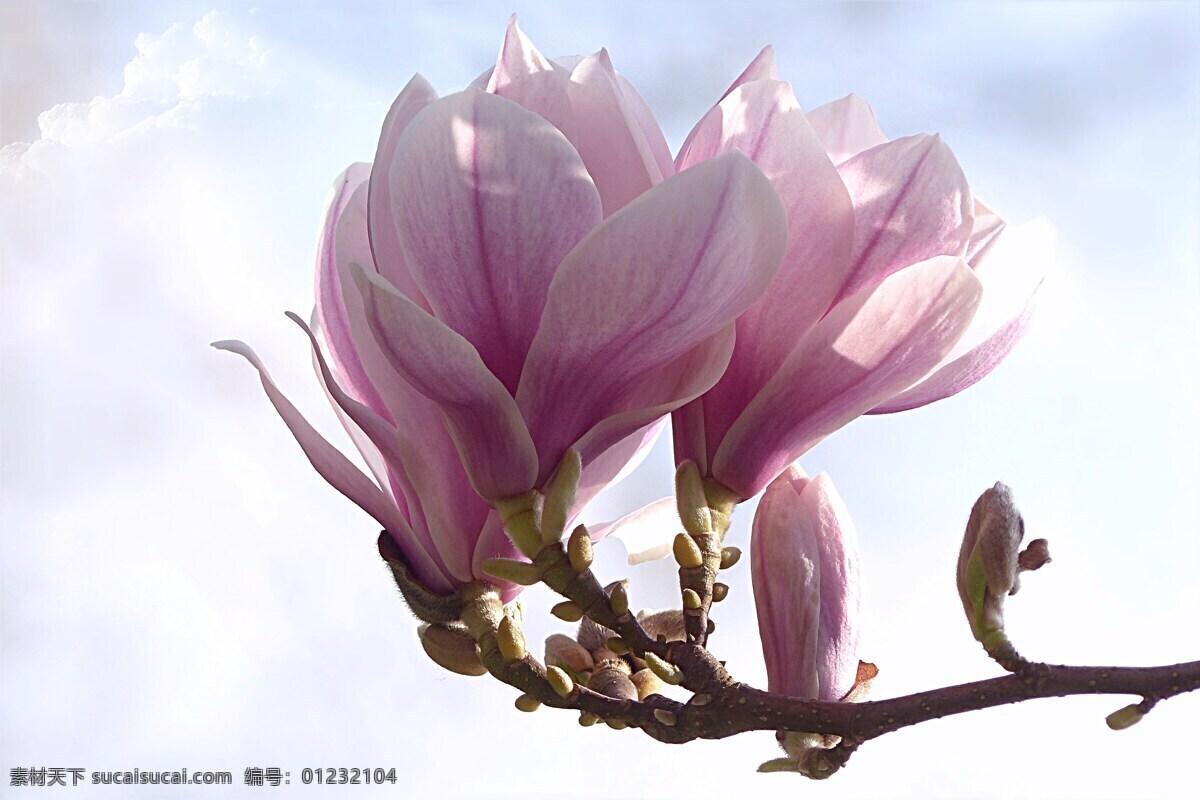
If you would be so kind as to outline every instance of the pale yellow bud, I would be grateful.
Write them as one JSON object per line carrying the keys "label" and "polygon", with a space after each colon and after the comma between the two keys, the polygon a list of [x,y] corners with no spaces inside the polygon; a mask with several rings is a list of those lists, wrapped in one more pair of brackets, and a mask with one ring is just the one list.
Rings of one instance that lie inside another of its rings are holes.
{"label": "pale yellow bud", "polygon": [[498,579],[524,586],[530,586],[540,582],[542,573],[541,568],[531,563],[504,558],[492,558],[484,561],[482,567],[485,574]]}
{"label": "pale yellow bud", "polygon": [[549,666],[546,671],[546,677],[551,686],[558,695],[565,698],[571,695],[575,687],[573,680],[565,671],[558,667],[554,666]]}
{"label": "pale yellow bud", "polygon": [[541,702],[535,697],[529,694],[522,694],[516,700],[514,704],[518,710],[529,713],[537,710],[541,706]]}
{"label": "pale yellow bud", "polygon": [[574,503],[582,468],[580,454],[574,450],[569,450],[564,456],[557,469],[545,488],[546,492],[541,523],[541,543],[548,545],[560,541],[571,509]]}
{"label": "pale yellow bud", "polygon": [[703,555],[699,547],[693,538],[687,534],[681,532],[676,535],[673,542],[673,552],[675,560],[682,568],[691,569],[700,568],[703,564]]}
{"label": "pale yellow bud", "polygon": [[496,636],[499,650],[506,661],[511,662],[521,659],[527,654],[526,640],[523,631],[507,616],[500,621]]}
{"label": "pale yellow bud", "polygon": [[570,601],[563,601],[552,607],[551,612],[555,617],[567,622],[578,622],[583,616],[583,611],[579,606]]}
{"label": "pale yellow bud", "polygon": [[574,571],[580,573],[590,569],[594,558],[591,540],[584,525],[579,525],[573,531],[568,542],[568,555],[571,566]]}

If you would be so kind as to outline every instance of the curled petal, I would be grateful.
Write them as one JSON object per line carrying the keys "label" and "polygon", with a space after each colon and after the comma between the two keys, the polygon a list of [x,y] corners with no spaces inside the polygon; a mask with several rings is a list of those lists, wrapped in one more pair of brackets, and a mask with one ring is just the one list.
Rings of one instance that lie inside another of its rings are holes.
{"label": "curled petal", "polygon": [[[425,310],[429,310],[429,305],[413,277],[399,242],[391,211],[396,200],[388,177],[394,168],[400,138],[417,114],[438,98],[436,91],[421,75],[416,74],[402,90],[390,108],[385,118],[372,169],[375,179],[371,181],[367,206],[369,210],[369,241],[376,269],[394,286]],[[368,263],[360,258],[355,258],[361,263]]]}
{"label": "curled petal", "polygon": [[537,472],[537,457],[530,435],[511,395],[484,364],[479,355],[467,340],[412,303],[377,275],[356,264],[354,272],[371,330],[382,351],[408,383],[440,406],[473,488],[488,501],[519,494],[532,488]]}
{"label": "curled petal", "polygon": [[754,520],[751,544],[752,579],[770,691],[831,702],[842,700],[854,686],[858,673],[860,590],[857,539],[849,513],[828,476],[822,473],[811,481],[794,465],[772,482],[760,502]]}
{"label": "curled petal", "polygon": [[386,494],[315,430],[277,387],[259,358],[249,346],[240,341],[226,340],[213,343],[214,348],[242,355],[258,372],[264,389],[269,399],[318,473],[336,489],[373,517],[400,545],[406,556],[412,559],[411,566],[426,588],[436,593],[447,593],[453,588],[441,571],[416,540],[412,530],[398,508]]}
{"label": "curled petal", "polygon": [[961,337],[979,305],[982,290],[978,279],[961,258],[941,257],[902,270],[875,287],[835,306],[797,347],[777,373],[733,425],[715,453],[711,474],[746,499],[756,494],[788,465],[826,436],[909,385],[936,365]]}
{"label": "curled petal", "polygon": [[838,300],[851,296],[909,265],[943,255],[963,256],[973,225],[973,201],[963,173],[952,153],[939,137],[922,134],[889,142],[866,151],[843,163],[838,169],[854,202],[856,217],[855,239],[850,270]]}
{"label": "curled petal", "polygon": [[[726,90],[718,101],[718,105],[734,91],[746,84],[761,80],[772,81],[778,80],[774,50],[772,46],[766,45]],[[682,163],[701,127],[704,122],[704,118],[689,133],[679,151],[676,161],[679,170],[685,168]]]}
{"label": "curled petal", "polygon": [[808,113],[808,119],[834,164],[840,164],[852,157],[888,141],[878,126],[874,112],[867,102],[855,94],[851,94],[841,99],[821,106]]}
{"label": "curled petal", "polygon": [[652,147],[633,107],[625,96],[606,49],[583,59],[571,74],[570,90],[579,136],[579,154],[595,182],[603,202],[604,217],[610,216],[666,177],[661,170]]}
{"label": "curled petal", "polygon": [[408,126],[387,179],[393,195],[392,217],[402,248],[416,279],[437,318],[471,342],[488,368],[513,393],[538,323],[548,286],[561,260],[600,219],[600,198],[577,153],[561,133],[539,116],[501,97],[471,90],[432,103]]}
{"label": "curled petal", "polygon": [[974,221],[965,256],[968,264],[975,268],[986,258],[988,252],[1006,226],[1006,222],[994,211],[980,199],[974,198]]}
{"label": "curled petal", "polygon": [[[647,384],[662,369],[718,333],[749,306],[774,278],[787,240],[784,212],[770,183],[746,157],[736,153],[720,157],[672,177],[597,227],[563,262],[552,283],[539,330],[531,348],[517,394],[517,401],[532,429],[540,460],[539,480],[547,478],[566,449],[606,417],[626,412],[631,391]],[[667,412],[692,398],[688,396],[661,400]],[[655,419],[655,414],[621,433],[618,439]]]}

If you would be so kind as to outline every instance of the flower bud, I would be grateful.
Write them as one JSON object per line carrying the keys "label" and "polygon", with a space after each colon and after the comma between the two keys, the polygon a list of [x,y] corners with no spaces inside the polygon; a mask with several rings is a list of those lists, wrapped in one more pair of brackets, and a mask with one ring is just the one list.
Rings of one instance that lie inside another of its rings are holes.
{"label": "flower bud", "polygon": [[[876,670],[858,660],[860,597],[860,585],[856,535],[849,514],[828,476],[823,473],[811,480],[794,464],[768,486],[755,514],[751,543],[752,579],[770,692],[829,702],[860,700]],[[781,730],[776,736],[788,756],[765,762],[758,771],[795,771],[812,778],[826,778],[835,770],[823,753],[840,742],[840,737]]]}
{"label": "flower bud", "polygon": [[514,623],[510,617],[505,616],[499,624],[496,636],[498,646],[502,656],[506,661],[511,662],[521,659],[527,654],[526,641],[524,634],[520,627]]}
{"label": "flower bud", "polygon": [[689,569],[700,568],[703,564],[703,555],[699,547],[693,538],[687,534],[681,532],[676,535],[673,542],[673,553],[676,561],[682,568]]}
{"label": "flower bud", "polygon": [[549,666],[546,671],[546,677],[551,686],[560,697],[566,698],[574,691],[575,685],[571,677],[561,668],[554,666]]}
{"label": "flower bud", "polygon": [[849,515],[827,474],[810,480],[794,465],[772,482],[764,494],[754,518],[751,545],[752,579],[770,692],[825,701],[840,701],[855,685],[858,672],[860,585],[856,535]]}
{"label": "flower bud", "polygon": [[589,569],[593,561],[593,553],[592,544],[585,526],[581,524],[574,529],[568,541],[568,555],[571,566],[574,571],[581,573]]}
{"label": "flower bud", "polygon": [[998,482],[979,497],[973,507],[966,528],[958,560],[957,581],[958,592],[974,636],[996,659],[1012,659],[1019,658],[1004,632],[1004,598],[1019,591],[1019,572],[1039,568],[1050,561],[1045,539],[1034,540],[1023,553],[1018,549],[1025,532],[1024,520],[1015,505],[1011,490],[1004,483]]}

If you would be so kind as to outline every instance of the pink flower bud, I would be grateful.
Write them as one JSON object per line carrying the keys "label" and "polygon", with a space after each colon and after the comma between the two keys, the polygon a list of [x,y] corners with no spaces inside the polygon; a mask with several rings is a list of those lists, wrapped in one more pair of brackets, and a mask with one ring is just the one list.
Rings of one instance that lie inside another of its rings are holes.
{"label": "pink flower bud", "polygon": [[823,473],[811,480],[796,466],[792,466],[770,484],[761,500],[753,522],[751,553],[753,586],[770,691],[824,701],[843,701],[855,686],[859,673],[860,580],[856,535],[848,513],[829,476]]}

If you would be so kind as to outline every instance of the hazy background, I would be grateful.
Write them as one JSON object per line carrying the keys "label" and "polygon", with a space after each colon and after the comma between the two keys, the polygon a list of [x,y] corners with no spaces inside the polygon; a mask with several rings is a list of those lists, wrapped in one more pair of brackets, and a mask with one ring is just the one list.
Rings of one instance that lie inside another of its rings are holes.
{"label": "hazy background", "polygon": [[[1200,363],[1200,7],[1197,3],[856,5],[713,3],[442,3],[18,2],[0,2],[0,370],[2,504],[0,645],[0,797],[34,792],[7,787],[11,767],[231,770],[235,787],[76,787],[70,797],[693,797],[751,792],[766,797],[1176,797],[1194,788],[1196,695],[1165,702],[1134,730],[1112,734],[1102,718],[1128,701],[1117,697],[1041,701],[929,723],[863,746],[846,771],[824,784],[752,771],[776,752],[769,732],[673,748],[631,731],[579,730],[572,713],[519,714],[509,687],[443,673],[426,660],[374,545],[377,525],[313,474],[245,364],[206,345],[233,336],[252,342],[297,404],[338,443],[346,443],[312,375],[307,343],[281,312],[311,309],[313,251],[328,184],[349,161],[370,160],[386,106],[415,70],[448,94],[493,62],[510,12],[545,53],[589,53],[604,45],[657,111],[673,148],[763,44],[775,44],[781,71],[807,109],[854,91],[869,99],[889,136],[939,130],[963,163],[974,189],[1013,222],[1046,215],[1059,230],[1058,261],[1033,330],[1009,361],[975,389],[930,408],[852,423],[803,460],[809,472],[829,471],[854,514],[862,542],[870,618],[862,654],[881,666],[876,698],[997,674],[969,635],[952,582],[958,540],[973,498],[998,478],[1012,484],[1032,535],[1048,536],[1055,560],[1010,601],[1010,630],[1023,653],[1056,663],[1167,663],[1200,657],[1197,519]],[[739,679],[765,684],[746,565],[733,570],[713,646]],[[594,506],[589,519],[611,518],[670,491],[670,452],[661,446],[640,473]],[[670,566],[627,568],[619,544],[601,546],[601,577],[633,576],[634,603],[660,607],[676,602]],[[396,767],[399,786],[300,787],[302,767]],[[281,767],[293,776],[288,789],[242,787],[247,766]],[[552,599],[531,590],[532,640],[568,627],[540,615]],[[751,509],[743,509],[730,541],[746,548]]]}

